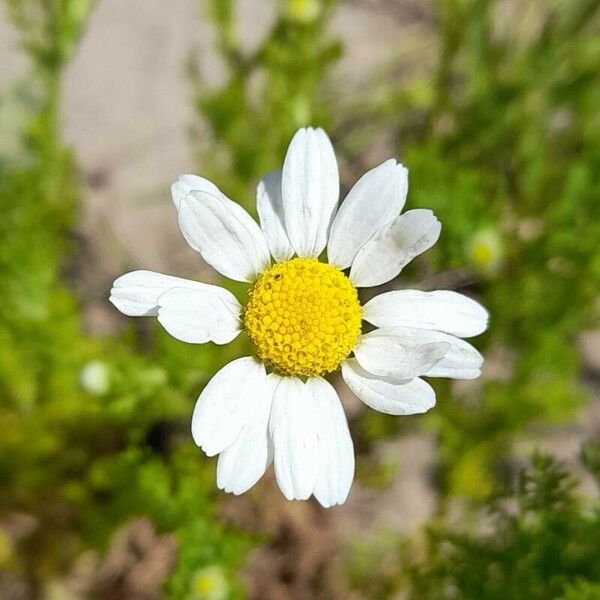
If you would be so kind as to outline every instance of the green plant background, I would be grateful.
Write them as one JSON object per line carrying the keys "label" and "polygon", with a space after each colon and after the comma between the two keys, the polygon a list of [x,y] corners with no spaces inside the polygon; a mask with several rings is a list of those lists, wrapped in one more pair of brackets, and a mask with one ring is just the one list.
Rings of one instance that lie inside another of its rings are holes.
{"label": "green plant background", "polygon": [[[193,107],[206,135],[192,143],[203,174],[251,211],[256,180],[279,164],[293,131],[307,123],[327,128],[345,165],[345,187],[366,167],[365,153],[383,131],[392,151],[410,170],[409,206],[433,208],[444,225],[440,243],[412,266],[399,283],[456,289],[480,299],[491,311],[491,330],[475,342],[504,372],[462,389],[437,381],[438,405],[425,419],[397,419],[369,412],[351,420],[360,461],[358,485],[377,490],[387,485],[387,466],[376,461],[376,444],[420,430],[435,438],[436,466],[432,492],[440,502],[430,525],[406,537],[384,531],[379,536],[339,541],[336,561],[326,566],[343,581],[328,589],[322,572],[305,582],[309,597],[433,598],[593,600],[600,597],[600,526],[597,498],[581,492],[570,473],[548,456],[536,455],[524,465],[515,448],[540,428],[570,424],[590,402],[576,340],[581,331],[597,325],[600,267],[600,8],[594,0],[539,0],[537,27],[524,28],[513,11],[500,27],[501,0],[437,0],[429,4],[434,67],[396,76],[404,58],[392,55],[363,87],[347,95],[331,75],[346,49],[330,28],[341,0],[291,0],[276,2],[277,16],[262,42],[251,54],[242,51],[243,32],[235,28],[235,0],[205,1],[197,18],[211,21],[216,34],[214,51],[222,60],[227,75],[218,87],[208,86],[191,66],[188,73]],[[144,517],[158,539],[173,539],[175,556],[153,597],[178,598],[245,598],[254,588],[238,576],[254,550],[272,544],[273,532],[223,518],[222,510],[228,499],[214,489],[214,465],[192,445],[187,429],[194,398],[216,369],[244,351],[244,339],[227,348],[187,346],[171,339],[157,327],[132,323],[119,336],[107,339],[85,334],[71,270],[77,259],[76,230],[85,192],[76,157],[65,143],[61,119],[61,80],[95,6],[92,0],[6,0],[5,7],[32,67],[16,93],[0,95],[0,107],[17,133],[0,137],[0,594],[9,598],[112,598],[106,589],[76,593],[65,582],[86,553],[104,557],[125,525]],[[581,451],[590,472],[598,477],[598,451],[592,439]],[[14,535],[15,516],[34,524],[25,535]]]}

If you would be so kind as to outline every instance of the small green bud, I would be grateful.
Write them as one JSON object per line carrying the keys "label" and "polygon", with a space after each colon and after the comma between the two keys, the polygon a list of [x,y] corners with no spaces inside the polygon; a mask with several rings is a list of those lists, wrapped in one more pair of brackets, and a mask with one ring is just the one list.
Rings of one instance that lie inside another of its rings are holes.
{"label": "small green bud", "polygon": [[80,372],[79,378],[82,388],[91,395],[101,396],[107,393],[110,387],[110,373],[109,366],[105,363],[101,361],[91,361],[84,366]]}
{"label": "small green bud", "polygon": [[495,229],[487,228],[478,231],[471,237],[467,244],[467,255],[472,265],[482,272],[492,273],[498,270],[502,263],[504,254],[503,251],[502,239]]}
{"label": "small green bud", "polygon": [[321,5],[319,0],[286,0],[286,16],[292,21],[303,24],[309,24],[315,21],[319,16],[321,12]]}

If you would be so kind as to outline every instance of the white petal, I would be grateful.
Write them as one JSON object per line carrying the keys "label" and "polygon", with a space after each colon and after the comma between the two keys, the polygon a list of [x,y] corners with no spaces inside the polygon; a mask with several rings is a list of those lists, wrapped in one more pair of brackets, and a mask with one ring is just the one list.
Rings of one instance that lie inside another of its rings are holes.
{"label": "white petal", "polygon": [[355,464],[353,444],[348,427],[346,416],[337,393],[331,384],[321,378],[314,378],[307,381],[306,386],[312,393],[316,407],[320,466],[319,473],[314,490],[315,497],[325,508],[338,504],[343,504],[346,500],[353,480]]}
{"label": "white petal", "polygon": [[270,384],[267,379],[264,366],[251,357],[245,357],[230,362],[217,372],[202,391],[194,409],[192,420],[192,435],[195,442],[209,456],[213,456],[221,452],[233,444],[246,424],[254,417],[254,407],[268,391]]}
{"label": "white petal", "polygon": [[398,326],[404,326],[442,331],[460,337],[469,337],[478,335],[487,329],[488,319],[488,313],[486,309],[474,300],[453,291],[438,291],[426,292],[414,290],[396,290],[377,295],[363,306],[363,319],[379,327]]}
{"label": "white petal", "polygon": [[140,270],[121,275],[113,284],[109,300],[119,311],[128,316],[156,316],[158,312],[158,298],[167,291],[175,287],[193,290],[205,289],[204,287],[216,287],[198,282],[144,270]]}
{"label": "white petal", "polygon": [[233,340],[240,332],[240,318],[241,306],[233,295],[228,291],[220,287],[205,284],[202,288],[193,290],[181,288],[173,288],[159,297],[158,322],[175,338],[185,342],[201,344],[211,341],[217,344],[226,344]]}
{"label": "white petal", "polygon": [[332,223],[327,250],[328,261],[342,269],[349,267],[360,249],[370,238],[399,215],[405,203],[408,189],[408,170],[392,158],[366,173],[358,180],[342,203]]}
{"label": "white petal", "polygon": [[269,430],[274,446],[274,468],[277,481],[282,492],[288,500],[305,500],[312,494],[319,472],[319,454],[317,422],[318,417],[313,396],[309,389],[299,378],[281,377],[275,391],[270,419]]}
{"label": "white petal", "polygon": [[475,379],[481,375],[481,367],[483,363],[483,357],[471,344],[454,336],[442,332],[406,327],[391,327],[377,330],[384,335],[392,335],[403,339],[408,343],[429,345],[430,344],[444,344],[449,347],[443,358],[423,374],[432,377],[444,377],[456,379]]}
{"label": "white petal", "polygon": [[357,287],[368,287],[380,285],[389,281],[398,275],[405,266],[414,258],[434,245],[439,237],[441,226],[432,211],[424,209],[415,209],[402,214],[376,234],[359,250],[351,267],[350,278]]}
{"label": "white petal", "polygon": [[364,370],[355,359],[348,359],[342,366],[342,375],[349,388],[360,400],[373,409],[390,415],[408,415],[424,413],[434,406],[436,401],[435,392],[431,386],[422,379],[416,378],[405,381],[399,381],[389,378],[375,376]]}
{"label": "white petal", "polygon": [[203,191],[191,191],[181,202],[179,210],[179,224],[184,237],[191,247],[200,253],[205,261],[225,276],[238,281],[250,281],[263,271],[270,263],[269,251],[263,234],[259,226],[242,207],[221,195],[216,195]]}
{"label": "white petal", "polygon": [[217,486],[228,493],[239,494],[243,493],[252,487],[262,476],[270,464],[273,456],[271,441],[268,434],[268,426],[273,394],[275,386],[275,379],[268,376],[266,384],[261,396],[255,398],[251,418],[233,444],[219,455],[217,470]]}
{"label": "white petal", "polygon": [[339,197],[339,178],[336,160],[330,140],[322,129],[307,128],[298,130],[291,142],[284,161],[282,176],[282,190],[286,229],[290,241],[297,254],[302,257],[317,257],[326,246],[328,231],[336,209]]}
{"label": "white petal", "polygon": [[259,216],[260,224],[266,239],[271,255],[279,262],[292,258],[294,252],[285,229],[285,220],[283,206],[281,186],[281,171],[272,171],[259,182],[257,189],[257,211]]}
{"label": "white petal", "polygon": [[435,365],[443,359],[450,347],[450,343],[444,342],[423,343],[409,339],[396,330],[401,328],[387,329],[378,329],[362,336],[354,352],[356,358],[362,367],[372,374],[402,380],[411,379],[429,372]]}
{"label": "white petal", "polygon": [[207,192],[214,195],[221,195],[221,193],[217,186],[205,178],[194,175],[187,174],[179,177],[177,181],[171,186],[171,193],[174,204],[178,211],[181,203],[181,202],[192,190]]}

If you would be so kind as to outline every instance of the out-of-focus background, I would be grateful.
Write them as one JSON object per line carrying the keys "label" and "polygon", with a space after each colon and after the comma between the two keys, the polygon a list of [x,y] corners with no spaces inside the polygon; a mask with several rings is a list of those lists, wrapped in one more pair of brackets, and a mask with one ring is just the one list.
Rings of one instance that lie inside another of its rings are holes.
{"label": "out-of-focus background", "polygon": [[[389,599],[600,600],[600,520],[597,483],[600,476],[600,180],[600,4],[586,0],[2,0],[0,12],[0,598],[10,600]],[[256,180],[279,164],[295,128],[308,124],[325,126],[335,143],[345,190],[367,169],[392,156],[410,168],[409,206],[433,208],[444,224],[440,242],[391,286],[457,290],[479,299],[492,311],[491,330],[475,342],[487,358],[483,378],[473,382],[435,382],[439,405],[426,416],[403,418],[375,414],[347,394],[343,397],[357,452],[357,478],[346,505],[326,511],[313,502],[287,503],[279,493],[271,473],[242,498],[216,491],[214,465],[191,442],[188,424],[196,397],[217,368],[248,349],[247,339],[228,347],[191,346],[175,341],[150,320],[122,318],[106,301],[113,278],[138,267],[217,282],[217,277],[178,235],[169,185],[182,172],[202,173],[252,212]]]}

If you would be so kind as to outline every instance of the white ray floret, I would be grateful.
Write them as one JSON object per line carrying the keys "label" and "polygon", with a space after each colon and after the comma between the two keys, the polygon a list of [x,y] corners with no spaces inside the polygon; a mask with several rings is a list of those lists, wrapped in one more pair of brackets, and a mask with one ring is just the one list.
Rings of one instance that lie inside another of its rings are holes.
{"label": "white ray floret", "polygon": [[282,191],[286,229],[292,245],[299,257],[317,257],[327,245],[327,234],[336,209],[339,197],[339,180],[337,164],[331,143],[323,130],[307,128],[299,130],[292,139],[284,162],[282,176]]}
{"label": "white ray floret", "polygon": [[247,282],[252,280],[270,264],[270,256],[264,235],[259,227],[243,208],[222,195],[216,195],[203,191],[191,191],[181,202],[179,209],[179,224],[184,237],[190,246],[202,255],[205,261],[218,271],[231,279]]}
{"label": "white ray floret", "polygon": [[407,415],[424,413],[432,408],[436,402],[435,393],[432,387],[422,379],[416,378],[400,380],[391,377],[377,376],[363,369],[356,359],[350,359],[342,365],[342,375],[347,385],[358,398],[368,406],[383,413],[395,415]]}
{"label": "white ray floret", "polygon": [[274,445],[274,465],[277,481],[283,493],[288,500],[303,500],[308,498],[313,492],[319,472],[319,439],[316,424],[320,418],[314,398],[308,386],[299,379],[292,377],[281,377],[274,393],[269,427],[269,431]]}
{"label": "white ray floret", "polygon": [[340,207],[332,224],[327,250],[329,262],[343,269],[350,267],[362,246],[373,236],[397,217],[404,206],[408,190],[408,170],[391,158],[361,177],[350,191]]}
{"label": "white ray floret", "polygon": [[158,298],[158,320],[168,333],[177,339],[185,342],[199,344],[211,341],[220,345],[229,343],[241,332],[240,316],[241,306],[234,296],[226,290],[213,286],[216,290],[178,288],[172,288]]}
{"label": "white ray floret", "polygon": [[282,171],[272,171],[259,182],[257,189],[257,210],[261,227],[264,233],[271,254],[275,261],[280,262],[290,259],[295,253],[285,229],[285,217],[283,207],[281,184]]}
{"label": "white ray floret", "polygon": [[417,256],[427,250],[435,244],[439,237],[441,229],[441,225],[431,210],[415,209],[402,214],[387,225],[366,242],[358,252],[352,264],[350,278],[357,287],[371,287],[384,284],[398,276],[404,267]]}
{"label": "white ray floret", "polygon": [[321,378],[315,378],[307,380],[306,384],[313,396],[318,420],[316,424],[319,449],[319,472],[313,493],[319,502],[326,507],[344,503],[348,495],[354,475],[355,462],[353,445],[344,411],[336,391],[327,381]]}
{"label": "white ray floret", "polygon": [[[233,444],[242,430],[253,417],[257,406],[261,404],[263,395],[268,393],[270,386],[263,366],[250,356],[235,360],[224,366],[210,381],[202,392],[196,404],[192,418],[192,435],[196,444],[203,449],[208,456],[213,456],[221,452]],[[244,388],[240,390],[240,382],[244,382]]]}
{"label": "white ray floret", "polygon": [[256,396],[252,409],[254,415],[245,424],[236,440],[220,454],[217,467],[217,484],[219,488],[229,493],[240,494],[251,488],[262,476],[273,460],[273,449],[272,442],[268,434],[268,426],[271,410],[272,395],[275,387],[275,381],[271,376],[267,376],[260,394]]}
{"label": "white ray floret", "polygon": [[363,319],[378,327],[399,326],[410,326],[445,332],[460,337],[471,337],[481,334],[488,326],[488,313],[480,304],[465,296],[452,291],[438,291],[426,292],[415,290],[398,290],[379,294],[363,306]]}

